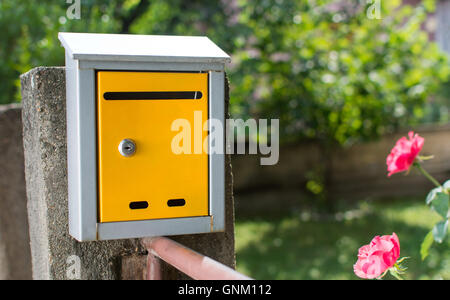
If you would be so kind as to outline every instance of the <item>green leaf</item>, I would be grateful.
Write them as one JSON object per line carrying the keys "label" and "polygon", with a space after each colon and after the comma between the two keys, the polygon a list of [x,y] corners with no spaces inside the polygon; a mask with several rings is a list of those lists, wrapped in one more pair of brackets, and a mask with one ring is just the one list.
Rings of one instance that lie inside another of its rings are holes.
{"label": "green leaf", "polygon": [[447,217],[449,206],[449,195],[446,194],[441,192],[438,192],[434,198],[431,203],[431,208],[435,211],[441,216],[445,219],[447,219]]}
{"label": "green leaf", "polygon": [[436,224],[433,229],[432,231],[433,233],[434,240],[439,243],[442,243],[446,235],[448,226],[448,220],[444,221],[442,221]]}
{"label": "green leaf", "polygon": [[444,189],[450,189],[450,180],[447,180],[443,185]]}
{"label": "green leaf", "polygon": [[420,249],[420,253],[422,261],[429,255],[429,249],[430,249],[432,245],[434,240],[433,235],[433,231],[430,231],[425,237],[421,245]]}
{"label": "green leaf", "polygon": [[438,187],[433,189],[432,189],[428,194],[426,198],[426,204],[428,205],[435,199],[436,195],[438,192],[442,192],[442,188]]}

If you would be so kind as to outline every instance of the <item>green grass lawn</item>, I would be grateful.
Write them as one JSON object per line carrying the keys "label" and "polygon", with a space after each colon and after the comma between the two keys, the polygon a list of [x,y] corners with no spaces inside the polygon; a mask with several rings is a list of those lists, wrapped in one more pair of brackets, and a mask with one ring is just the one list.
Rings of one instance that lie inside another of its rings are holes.
{"label": "green grass lawn", "polygon": [[[420,254],[420,245],[425,236],[439,218],[434,212],[424,205],[424,201],[407,201],[394,199],[370,204],[362,202],[360,206],[366,213],[362,216],[353,219],[350,213],[342,218],[317,221],[308,220],[299,216],[291,216],[274,218],[248,219],[236,219],[236,236],[237,270],[256,279],[358,279],[353,272],[353,265],[357,259],[357,252],[359,247],[370,242],[375,235],[382,235],[396,233],[399,237],[401,248],[400,257],[406,256],[410,257],[406,262],[407,269],[406,279],[450,279],[450,239],[446,238],[443,244],[433,244],[430,255],[425,261],[421,261]],[[385,279],[392,279],[391,275],[387,274]]]}

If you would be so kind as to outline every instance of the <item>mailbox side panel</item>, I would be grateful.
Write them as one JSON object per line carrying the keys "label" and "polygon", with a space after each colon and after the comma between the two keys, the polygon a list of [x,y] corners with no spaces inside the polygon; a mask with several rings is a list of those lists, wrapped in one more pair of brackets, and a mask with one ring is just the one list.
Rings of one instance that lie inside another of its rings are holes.
{"label": "mailbox side panel", "polygon": [[67,149],[68,183],[69,221],[69,232],[71,236],[80,241],[92,241],[97,239],[97,228],[96,230],[97,215],[96,150],[95,103],[95,81],[93,69],[80,69],[78,61],[71,59],[70,54],[66,56],[66,103],[67,125]]}
{"label": "mailbox side panel", "polygon": [[209,148],[210,170],[210,213],[212,220],[211,232],[224,231],[225,229],[225,100],[225,77],[224,72],[210,71],[210,104],[209,108],[210,112],[210,119],[213,120],[210,124],[209,132],[217,132],[217,130],[221,130],[221,135],[216,135],[215,138],[221,138],[221,142],[217,141],[213,144],[210,137]]}
{"label": "mailbox side panel", "polygon": [[66,97],[67,139],[67,156],[68,180],[69,230],[70,235],[79,240],[81,240],[81,234],[82,230],[81,217],[80,186],[77,162],[79,155],[79,149],[77,139],[77,126],[79,114],[77,105],[78,93],[77,83],[78,73],[78,66],[77,61],[72,60],[70,56],[66,51]]}

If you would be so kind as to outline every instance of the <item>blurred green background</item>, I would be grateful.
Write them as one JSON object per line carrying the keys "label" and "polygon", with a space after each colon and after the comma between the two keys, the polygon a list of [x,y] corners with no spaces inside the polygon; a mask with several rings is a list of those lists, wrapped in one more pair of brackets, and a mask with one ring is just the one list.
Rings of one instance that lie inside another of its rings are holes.
{"label": "blurred green background", "polygon": [[360,140],[368,140],[400,127],[426,122],[445,122],[449,120],[448,99],[436,99],[437,91],[448,78],[449,72],[445,57],[435,43],[428,41],[428,34],[420,28],[428,14],[435,10],[435,0],[427,0],[416,6],[402,5],[400,0],[383,1],[380,20],[367,18],[368,3],[357,0],[303,0],[299,1],[277,0],[246,1],[174,0],[80,0],[80,19],[69,19],[67,13],[71,5],[62,0],[1,0],[0,5],[0,103],[20,101],[18,76],[31,68],[42,65],[64,65],[64,52],[57,38],[58,31],[148,34],[206,35],[232,56],[233,62],[227,70],[232,79],[231,111],[233,117],[279,118],[283,141],[311,139],[319,141],[325,145],[336,144],[344,145]]}
{"label": "blurred green background", "polygon": [[[371,3],[357,0],[263,0],[255,1],[233,0],[228,1],[196,0],[80,0],[80,19],[70,19],[67,13],[72,4],[62,0],[0,0],[0,104],[20,101],[19,75],[37,66],[64,66],[64,51],[56,37],[59,31],[82,32],[180,35],[206,35],[232,56],[232,63],[226,68],[232,85],[230,111],[233,118],[279,118],[282,144],[311,141],[322,145],[325,168],[311,176],[326,184],[327,155],[333,148],[349,146],[357,142],[374,140],[386,133],[423,124],[445,124],[450,122],[450,89],[448,84],[450,72],[447,56],[430,37],[423,25],[436,8],[435,0],[414,1],[417,5],[408,5],[399,0],[382,1],[380,19],[369,18],[367,12]],[[394,229],[407,240],[405,247],[413,258],[411,278],[449,278],[449,260],[448,245],[435,248],[436,255],[422,263],[415,255],[433,217],[420,199],[371,204],[364,201],[357,204],[371,212],[355,219],[307,220],[298,215],[291,215],[257,219],[238,218],[236,229],[238,269],[257,278],[272,279],[354,279],[352,265],[356,259],[357,248],[376,234],[390,234]],[[314,194],[323,198],[328,198],[325,190]]]}

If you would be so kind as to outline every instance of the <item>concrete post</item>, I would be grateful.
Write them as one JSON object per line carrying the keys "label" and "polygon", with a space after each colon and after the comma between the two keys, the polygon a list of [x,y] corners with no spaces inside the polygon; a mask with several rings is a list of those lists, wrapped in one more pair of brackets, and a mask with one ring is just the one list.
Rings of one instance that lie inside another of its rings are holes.
{"label": "concrete post", "polygon": [[[33,273],[34,279],[70,279],[78,275],[83,279],[144,279],[146,266],[146,253],[138,239],[81,243],[77,242],[68,235],[67,180],[66,151],[65,68],[47,68],[39,67],[21,76],[23,104],[23,135],[25,154],[25,172],[28,203],[28,218],[30,225],[30,233]],[[234,217],[230,158],[227,162],[227,233],[176,237],[177,241],[234,268]],[[166,279],[182,278],[179,273],[166,266]],[[76,269],[79,264],[80,268],[78,274]]]}
{"label": "concrete post", "polygon": [[29,241],[28,226],[26,208],[26,200],[23,151],[22,136],[21,108],[20,104],[0,105],[0,149],[2,149],[0,156],[0,280],[22,280],[31,279],[31,259]]}

